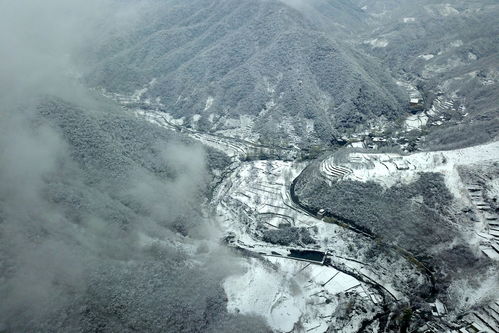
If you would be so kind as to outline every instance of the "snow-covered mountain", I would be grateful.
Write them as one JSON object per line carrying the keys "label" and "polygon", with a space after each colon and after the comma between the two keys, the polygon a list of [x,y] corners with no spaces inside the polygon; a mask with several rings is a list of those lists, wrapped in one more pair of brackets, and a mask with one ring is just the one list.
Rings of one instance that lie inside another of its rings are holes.
{"label": "snow-covered mountain", "polygon": [[[177,4],[172,11],[160,6],[133,34],[105,41],[96,51],[97,65],[86,77],[90,84],[112,93],[131,95],[140,91],[139,103],[149,104],[185,121],[190,126],[207,131],[222,133],[247,127],[258,136],[261,142],[286,142],[310,145],[315,142],[328,142],[336,135],[374,124],[380,120],[395,119],[405,112],[406,94],[380,65],[378,61],[359,52],[339,38],[323,29],[298,10],[279,1],[246,0],[242,1],[222,0],[212,1],[198,0]],[[170,6],[167,0],[163,6]]]}
{"label": "snow-covered mountain", "polygon": [[498,332],[499,322],[499,222],[498,3],[493,0],[140,0],[46,0],[0,1],[0,287],[0,333],[21,332],[294,332],[301,333]]}

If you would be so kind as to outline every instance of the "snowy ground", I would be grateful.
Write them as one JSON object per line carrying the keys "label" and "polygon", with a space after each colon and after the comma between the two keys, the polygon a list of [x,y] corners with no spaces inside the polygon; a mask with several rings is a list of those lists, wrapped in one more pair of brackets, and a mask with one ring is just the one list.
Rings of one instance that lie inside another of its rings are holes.
{"label": "snowy ground", "polygon": [[286,258],[287,248],[282,246],[267,244],[257,239],[257,226],[262,223],[268,228],[275,228],[284,223],[308,228],[321,223],[320,221],[294,208],[288,192],[289,185],[305,165],[294,165],[290,162],[274,161],[258,161],[243,164],[219,189],[216,194],[215,205],[223,229],[228,233],[236,236],[234,243],[238,246],[264,255],[264,260],[252,258],[247,260],[247,271],[243,275],[230,277],[224,284],[229,299],[228,310],[262,315],[273,329],[280,332],[298,331],[317,332],[325,332],[333,319],[332,315],[338,303],[338,296],[348,291],[352,297],[363,298],[374,307],[380,298],[370,287],[354,278],[331,267]]}
{"label": "snowy ground", "polygon": [[[240,143],[234,140],[228,138],[221,140],[218,136],[184,129],[181,132],[199,141],[207,146],[223,151],[230,157],[242,156],[246,155],[248,151],[247,147],[245,147]],[[135,112],[137,116],[143,118],[148,121],[159,126],[173,130],[180,130],[179,126],[183,125],[183,119],[176,119],[167,113],[158,111],[144,110],[137,109]]]}
{"label": "snowy ground", "polygon": [[[413,271],[402,261],[393,262],[401,276],[393,279],[395,275],[392,267],[371,258],[372,263],[363,263],[354,259],[355,255],[347,249],[352,248],[356,253],[360,236],[337,225],[325,223],[295,207],[289,195],[289,186],[293,179],[301,172],[305,165],[281,161],[256,161],[242,163],[218,188],[214,195],[213,207],[218,217],[221,228],[230,237],[232,246],[245,249],[262,256],[258,258],[247,259],[247,270],[243,275],[230,277],[224,285],[229,299],[228,306],[229,310],[262,315],[275,330],[281,332],[295,331],[300,332],[325,332],[328,326],[333,327],[339,332],[354,332],[364,319],[372,317],[375,311],[380,311],[382,297],[371,283],[380,284],[396,299],[404,299],[404,294],[398,289],[404,282],[393,282],[401,277],[413,276],[422,281],[424,277]],[[262,229],[276,229],[283,224],[308,228],[317,240],[317,244],[306,247],[273,245],[262,241],[258,236]],[[329,259],[337,266],[332,267],[286,258],[292,248],[316,250],[326,252]],[[350,318],[347,323],[334,322],[338,319],[333,315],[343,298],[359,300],[370,311],[349,314]],[[359,281],[355,276],[362,276],[369,284]],[[343,273],[333,267],[342,267]],[[376,262],[377,267],[371,267]]]}
{"label": "snowy ground", "polygon": [[[237,138],[248,141],[254,143],[258,142],[260,135],[255,132],[254,127],[254,117],[246,115],[240,115],[238,119],[232,118],[228,118],[222,117],[217,120],[217,124],[219,123],[223,124],[223,129],[214,131],[213,134],[220,135]],[[216,127],[216,125],[213,121],[214,127]]]}
{"label": "snowy ground", "polygon": [[373,181],[379,183],[385,187],[389,187],[399,183],[406,184],[414,182],[419,176],[420,172],[437,172],[443,174],[446,180],[446,184],[456,198],[463,198],[465,187],[462,183],[456,168],[461,165],[468,165],[484,163],[492,161],[499,161],[499,140],[488,144],[449,151],[420,152],[408,155],[387,154],[379,153],[351,153],[347,162],[335,162],[334,157],[330,157],[323,162],[324,166],[321,170],[326,177],[332,177],[324,170],[335,168],[344,168],[352,171],[339,178],[350,179],[360,181]]}
{"label": "snowy ground", "polygon": [[380,38],[381,39],[375,38],[377,39],[373,39],[364,41],[364,44],[366,44],[370,45],[374,48],[383,48],[387,46],[388,46],[389,43],[388,40]]}
{"label": "snowy ground", "polygon": [[[259,151],[264,153],[270,151],[268,148],[257,146],[250,142],[246,142],[237,138],[221,136],[220,135],[201,132],[183,127],[183,119],[175,119],[169,114],[164,112],[147,110],[135,109],[135,115],[159,126],[173,130],[181,131],[186,135],[200,142],[205,145],[222,151],[230,157],[237,158],[243,158],[254,153]],[[293,155],[293,151],[288,151],[289,154]]]}
{"label": "snowy ground", "polygon": [[499,260],[499,215],[497,209],[497,201],[499,197],[499,179],[497,175],[499,171],[498,165],[494,165],[494,163],[488,163],[479,166],[475,165],[464,167],[460,169],[460,174],[467,189],[470,200],[470,209],[472,208],[475,220],[481,223],[476,223],[475,232],[478,237],[480,248],[485,255],[495,260]]}
{"label": "snowy ground", "polygon": [[[176,118],[170,114],[159,110],[164,110],[165,106],[159,97],[152,101],[144,97],[148,90],[156,84],[156,79],[153,79],[149,84],[129,95],[110,93],[102,89],[100,93],[104,96],[113,100],[126,107],[138,103],[142,103],[148,106],[148,110],[134,109],[136,115],[159,125],[172,129],[179,129],[174,126],[183,126],[189,123],[192,132],[196,132],[201,135],[205,133],[195,131],[197,130],[199,120],[206,115],[195,114],[190,121],[184,117]],[[258,142],[260,136],[253,129],[254,123],[254,119],[250,116],[243,115],[238,118],[232,118],[220,117],[215,120],[215,113],[210,112],[215,98],[211,97],[207,98],[203,113],[209,113],[207,120],[213,124],[213,131],[212,135],[206,134],[206,140],[204,137],[198,138],[206,144],[210,146],[220,146],[218,142],[213,143],[218,135],[219,136],[248,141],[249,143],[254,144]],[[229,154],[240,155],[241,152],[239,148],[243,145],[239,142],[237,145],[233,145],[228,149]],[[223,130],[215,130],[218,124],[223,124]],[[183,96],[179,96],[179,101]]]}
{"label": "snowy ground", "polygon": [[455,96],[447,96],[441,95],[443,96],[439,96],[433,101],[432,106],[426,113],[430,117],[439,119],[441,120],[436,120],[431,124],[437,126],[444,122],[444,118],[441,114],[445,113],[452,114],[460,114],[465,115],[466,110],[461,100]]}
{"label": "snowy ground", "polygon": [[408,132],[409,131],[417,129],[420,129],[426,125],[428,121],[428,116],[424,113],[418,113],[420,114],[410,115],[410,116],[406,118],[405,124],[405,128]]}
{"label": "snowy ground", "polygon": [[[370,258],[361,262],[361,250],[354,241],[369,242],[358,235],[333,224],[327,224],[307,214],[293,204],[289,194],[289,185],[307,165],[298,163],[279,161],[234,162],[235,170],[217,187],[212,204],[224,233],[232,237],[230,245],[255,253],[255,257],[245,258],[245,273],[227,278],[223,285],[228,297],[228,311],[262,315],[276,332],[326,332],[328,328],[338,332],[356,332],[363,321],[371,318],[379,312],[384,301],[382,294],[373,286],[382,286],[394,301],[408,299],[407,279],[412,278],[422,284],[426,278],[401,258]],[[499,141],[485,145],[452,151],[423,152],[410,155],[351,153],[347,162],[336,162],[332,156],[320,163],[320,172],[330,181],[349,179],[360,181],[375,181],[387,187],[400,183],[410,183],[416,180],[420,172],[438,172],[444,175],[447,186],[457,198],[469,203],[469,194],[457,171],[457,166],[466,166],[499,160]],[[237,160],[255,149],[258,135],[254,134],[254,122],[251,117],[227,118],[216,118],[213,109],[214,97],[208,97],[204,110],[212,124],[222,123],[225,129],[207,133],[195,130],[202,115],[195,115],[192,119],[176,118],[167,113],[153,110],[162,108],[161,100],[150,101],[143,97],[154,84],[153,80],[130,96],[102,93],[127,107],[141,102],[147,105],[148,110],[132,109],[137,116],[162,127],[181,132],[206,145],[222,151]],[[459,113],[465,116],[463,104],[451,93],[452,97],[438,96],[434,101],[431,109],[406,118],[405,131],[423,128],[429,122],[436,127],[444,123],[443,113]],[[310,229],[318,243],[306,247],[295,245],[289,246],[273,245],[262,241],[258,236],[262,229],[277,229],[283,224]],[[323,251],[334,265],[324,265],[294,259],[287,257],[292,249],[306,249]],[[290,137],[290,144],[300,142],[292,118],[283,118],[280,125]],[[344,302],[360,301],[363,311],[347,311],[346,320],[341,320]],[[406,89],[411,97],[421,98],[416,87],[406,82],[396,82]],[[455,9],[447,6],[430,9],[441,15],[455,15]],[[387,47],[388,41],[381,38],[365,41],[373,47]],[[490,197],[498,197],[499,184],[496,178],[488,189]],[[495,317],[493,310],[499,309],[496,302],[493,308],[484,308],[480,318]],[[311,121],[306,123],[306,131],[311,135],[315,124]],[[381,122],[370,129],[380,131],[386,124]],[[431,60],[433,54],[423,54],[421,58]],[[413,22],[413,18],[406,18],[405,23]],[[143,236],[143,243],[152,241]],[[458,47],[460,41],[456,41],[452,47]],[[269,85],[269,93],[274,89]],[[184,127],[189,122],[190,128]],[[483,237],[494,237],[490,234]]]}
{"label": "snowy ground", "polygon": [[[203,111],[199,114],[195,114],[190,118],[182,117],[176,118],[171,114],[164,111],[166,108],[159,97],[154,100],[144,97],[150,88],[157,84],[154,78],[150,83],[146,84],[142,89],[136,90],[133,94],[129,95],[108,92],[104,89],[98,90],[102,95],[113,100],[126,107],[130,107],[137,104],[145,104],[147,110],[136,109],[135,114],[161,125],[166,125],[171,128],[171,125],[180,126],[184,126],[184,130],[187,130],[186,125],[188,125],[190,132],[194,132],[205,135],[209,138],[208,145],[212,145],[212,141],[217,137],[221,137],[238,141],[238,147],[243,145],[240,141],[244,141],[252,145],[256,145],[260,142],[261,136],[255,128],[255,121],[256,117],[249,115],[241,115],[234,117],[216,115],[213,105],[215,100],[211,95],[207,98]],[[278,125],[278,130],[285,132],[287,136],[287,140],[281,144],[291,147],[298,147],[303,142],[303,138],[296,132],[297,120],[293,117],[283,117]],[[310,120],[305,120],[305,128],[310,142],[320,143],[320,141],[314,134],[314,122]],[[202,118],[207,120],[211,125],[208,133],[199,130],[199,122]],[[261,112],[259,116],[263,116],[268,110],[275,106],[275,102],[273,98]],[[162,118],[166,119],[169,124],[165,124]],[[184,97],[178,96],[178,102]],[[273,88],[269,86],[269,93]]]}
{"label": "snowy ground", "polygon": [[229,299],[228,306],[229,312],[240,312],[246,314],[257,314],[265,318],[271,327],[277,331],[284,332],[296,331],[317,332],[325,332],[334,319],[332,317],[338,304],[338,295],[347,291],[351,293],[351,297],[359,297],[375,306],[378,301],[373,294],[373,300],[369,301],[369,297],[373,292],[369,291],[369,287],[354,278],[331,267],[283,258],[275,257],[266,257],[265,261],[253,258],[247,260],[247,270],[243,275],[230,277],[223,284]]}
{"label": "snowy ground", "polygon": [[317,220],[313,217],[307,215],[295,207],[289,195],[289,185],[305,166],[304,164],[296,165],[291,162],[277,161],[257,161],[255,162],[242,163],[238,169],[219,186],[215,194],[214,204],[224,230],[229,233],[235,234],[240,244],[255,246],[254,236],[257,232],[257,228],[262,224],[270,228],[277,228],[282,224],[290,224],[297,227],[311,227],[317,225]]}
{"label": "snowy ground", "polygon": [[462,208],[473,207],[476,215],[481,223],[475,224],[474,234],[467,237],[471,243],[480,243],[481,251],[491,258],[499,261],[499,218],[492,208],[486,202],[484,197],[494,198],[498,196],[499,179],[489,179],[486,191],[475,184],[469,184],[461,178],[458,167],[467,167],[473,169],[479,166],[490,165],[495,162],[499,162],[499,141],[468,148],[446,151],[420,152],[409,155],[357,153],[350,153],[346,161],[337,162],[333,156],[322,161],[319,169],[322,175],[330,181],[349,180],[366,182],[371,181],[376,182],[387,188],[397,184],[408,184],[417,180],[420,173],[430,172],[443,174],[446,185]]}

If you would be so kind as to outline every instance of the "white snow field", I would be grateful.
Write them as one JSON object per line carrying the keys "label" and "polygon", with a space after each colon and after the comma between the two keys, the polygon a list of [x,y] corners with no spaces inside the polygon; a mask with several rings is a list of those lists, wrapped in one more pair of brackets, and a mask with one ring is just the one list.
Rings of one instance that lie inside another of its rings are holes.
{"label": "white snow field", "polygon": [[460,179],[457,169],[459,165],[470,165],[499,160],[499,140],[484,145],[448,151],[420,152],[408,155],[404,155],[380,153],[349,153],[348,161],[335,162],[334,157],[330,157],[322,162],[321,171],[325,177],[331,179],[331,174],[326,171],[329,169],[340,168],[353,171],[335,179],[348,179],[360,181],[374,181],[386,187],[390,187],[398,183],[405,184],[414,182],[422,172],[435,172],[443,174],[449,190],[458,198],[465,196],[465,188]]}
{"label": "white snow field", "polygon": [[429,118],[426,114],[422,113],[418,114],[415,114],[407,117],[405,121],[405,129],[408,131],[421,129],[423,127],[428,123]]}
{"label": "white snow field", "polygon": [[[350,180],[366,182],[371,181],[378,183],[386,188],[399,184],[408,184],[417,180],[420,173],[429,172],[439,173],[443,175],[447,187],[460,204],[464,207],[474,207],[477,215],[482,223],[476,224],[474,228],[474,234],[468,237],[471,243],[478,242],[483,253],[492,259],[499,260],[499,228],[498,217],[485,202],[483,190],[479,188],[475,188],[470,191],[470,184],[466,184],[459,174],[458,167],[463,166],[472,167],[487,164],[499,161],[499,140],[487,144],[461,149],[446,151],[420,152],[408,155],[373,153],[350,153],[346,160],[338,161],[332,156],[322,161],[319,169],[322,175],[329,181]],[[498,191],[497,179],[490,181],[489,191]],[[487,195],[493,197],[498,194],[491,193]],[[348,170],[349,172],[341,172],[337,170]]]}
{"label": "white snow field", "polygon": [[[330,325],[342,332],[355,331],[363,320],[368,319],[372,316],[372,312],[351,314],[351,320],[346,324],[335,326],[335,310],[342,298],[361,299],[367,308],[380,309],[382,298],[378,291],[370,285],[360,281],[350,273],[361,276],[367,281],[380,284],[396,299],[404,298],[403,294],[392,285],[402,285],[389,279],[390,269],[372,268],[369,264],[350,259],[347,250],[350,238],[359,238],[356,234],[336,225],[325,223],[295,207],[290,197],[289,190],[290,184],[306,165],[280,161],[256,161],[242,163],[220,185],[215,193],[212,205],[218,218],[221,229],[232,238],[230,242],[232,246],[250,251],[261,256],[260,260],[256,258],[247,259],[246,271],[243,275],[233,276],[227,279],[224,286],[228,296],[228,311],[262,315],[276,332],[325,332]],[[317,233],[321,238],[317,245],[305,246],[289,246],[275,245],[262,241],[258,236],[261,229],[277,229],[282,224],[307,228],[317,228]],[[327,252],[327,257],[340,266],[345,268],[346,272],[341,272],[333,267],[294,259],[287,257],[292,248],[306,250],[328,251],[330,247],[333,252]],[[402,271],[401,264],[397,262],[397,266]]]}
{"label": "white snow field", "polygon": [[[358,253],[370,240],[336,224],[326,223],[308,214],[294,204],[289,193],[290,184],[307,165],[302,163],[273,160],[240,162],[255,146],[250,139],[242,140],[237,138],[237,133],[201,133],[192,128],[185,128],[185,119],[175,119],[169,114],[157,111],[134,110],[136,115],[160,126],[182,132],[204,144],[223,151],[233,158],[233,162],[222,181],[217,185],[210,206],[216,217],[216,226],[225,234],[228,245],[248,253],[243,260],[245,269],[242,274],[231,276],[225,280],[223,286],[228,297],[227,308],[229,312],[261,315],[275,332],[303,332],[324,333],[327,329],[345,333],[358,331],[363,324],[381,312],[383,304],[406,300],[416,284],[424,284],[427,278],[404,258],[399,256],[379,257],[362,260]],[[320,173],[330,182],[343,180],[376,181],[386,188],[399,183],[410,183],[418,179],[420,172],[437,172],[444,175],[446,184],[456,197],[464,199],[463,203],[471,203],[466,186],[460,178],[457,166],[471,166],[498,160],[499,142],[452,151],[421,152],[409,155],[358,153],[351,153],[347,158],[336,161],[333,156],[320,163]],[[283,225],[306,228],[316,240],[317,244],[292,244],[288,246],[270,244],[261,240],[262,230],[277,229]],[[439,113],[439,108],[459,109],[449,102],[438,102],[429,113],[423,113],[406,122],[407,130],[423,126],[427,120],[426,116],[434,116]],[[288,257],[292,250],[307,250],[320,251],[328,261],[324,264]],[[349,311],[346,319],[342,319],[346,304],[357,303],[362,304],[362,311]],[[205,113],[211,111],[213,101],[207,100]],[[253,124],[246,119],[240,119],[248,129]],[[498,187],[494,186],[489,190],[496,191]],[[359,242],[363,245],[356,247]]]}
{"label": "white snow field", "polygon": [[238,312],[246,314],[256,314],[264,317],[272,328],[280,332],[302,331],[311,332],[325,332],[333,319],[332,317],[338,304],[334,296],[345,291],[358,294],[367,300],[368,296],[368,287],[354,278],[333,268],[279,257],[267,257],[267,262],[256,259],[248,259],[246,267],[247,271],[243,275],[230,277],[224,282],[224,287],[228,296],[228,311],[233,312]]}
{"label": "white snow field", "polygon": [[[209,134],[201,133],[193,131],[183,130],[183,133],[199,141],[207,146],[223,151],[230,157],[245,155],[247,152],[245,148],[243,148],[241,144],[229,139],[221,140],[218,136]],[[173,130],[180,130],[175,126],[182,126],[184,122],[183,118],[179,119],[173,118],[170,114],[158,111],[143,110],[137,109],[135,112],[136,115],[156,125]]]}

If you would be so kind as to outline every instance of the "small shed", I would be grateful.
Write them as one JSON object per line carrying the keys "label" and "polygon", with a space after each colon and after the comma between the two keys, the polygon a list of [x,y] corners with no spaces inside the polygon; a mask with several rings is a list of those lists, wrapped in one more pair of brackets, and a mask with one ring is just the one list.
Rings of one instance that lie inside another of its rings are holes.
{"label": "small shed", "polygon": [[410,101],[410,105],[413,106],[419,106],[421,104],[421,100],[418,98],[411,98]]}
{"label": "small shed", "polygon": [[415,113],[422,110],[423,108],[423,102],[422,98],[416,97],[411,97],[409,101],[409,106],[410,108],[412,113]]}

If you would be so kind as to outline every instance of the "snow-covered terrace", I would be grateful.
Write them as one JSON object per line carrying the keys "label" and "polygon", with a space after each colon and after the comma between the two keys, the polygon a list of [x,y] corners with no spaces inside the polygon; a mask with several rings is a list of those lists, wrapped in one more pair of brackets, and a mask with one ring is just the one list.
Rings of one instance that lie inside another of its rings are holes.
{"label": "snow-covered terrace", "polygon": [[[271,230],[284,223],[307,228],[318,225],[335,229],[335,225],[326,225],[295,207],[289,195],[289,185],[305,166],[283,161],[256,161],[244,163],[220,186],[215,194],[214,205],[222,227],[225,232],[231,234],[230,244],[262,255],[263,259],[247,259],[245,274],[230,277],[224,284],[229,300],[228,311],[262,315],[273,329],[279,332],[291,332],[296,325],[301,326],[303,332],[326,332],[328,327],[335,319],[332,315],[338,306],[338,300],[342,297],[361,298],[367,307],[379,307],[382,299],[378,292],[367,284],[330,266],[289,257],[292,249],[308,250],[304,247],[275,245],[257,239],[257,224]],[[350,266],[360,275],[370,275],[363,267],[348,259],[334,258],[346,267]],[[371,314],[354,315],[345,332],[357,329],[361,321]]]}
{"label": "snow-covered terrace", "polygon": [[[482,163],[499,160],[499,141],[486,144],[462,149],[447,151],[420,152],[408,155],[373,153],[351,153],[347,162],[336,163],[332,157],[322,163],[328,165],[328,169],[335,168],[341,168],[351,170],[352,172],[344,175],[341,179],[348,179],[360,181],[374,181],[388,187],[398,183],[411,183],[416,180],[421,172],[435,172],[443,174],[445,177],[446,183],[453,194],[459,197],[463,196],[464,186],[460,180],[457,170],[457,166],[462,165],[472,165],[476,163]],[[325,166],[323,168],[321,163],[321,171],[325,176],[330,177]]]}

